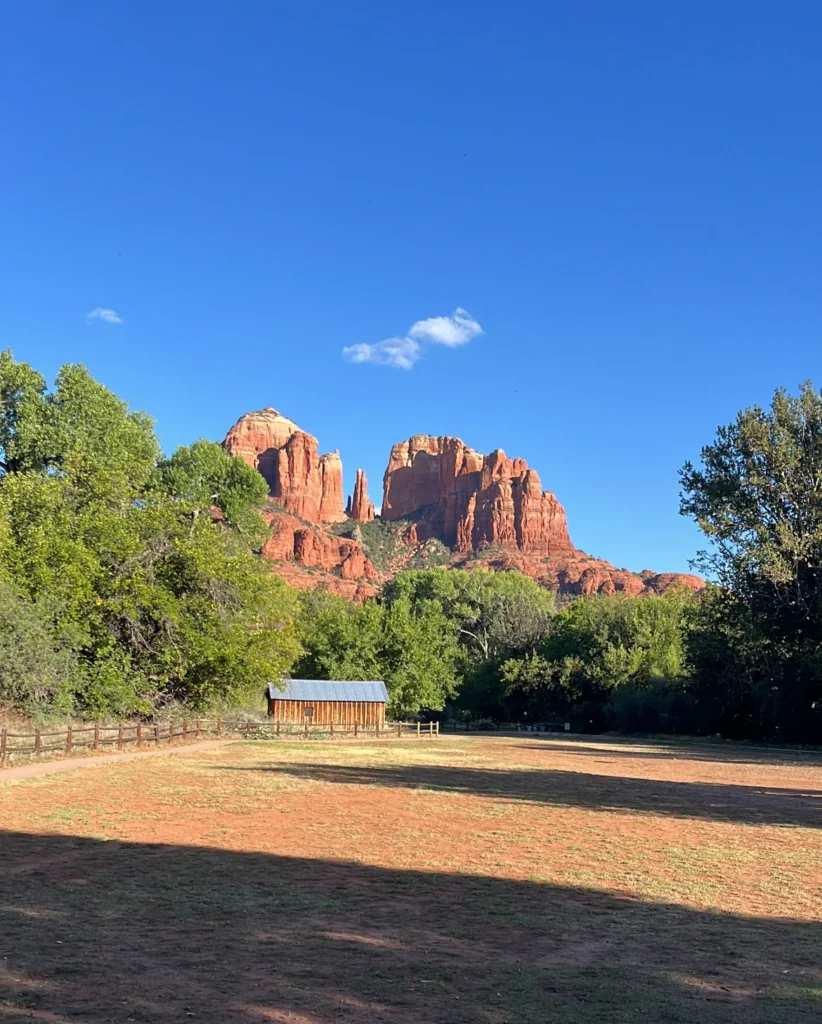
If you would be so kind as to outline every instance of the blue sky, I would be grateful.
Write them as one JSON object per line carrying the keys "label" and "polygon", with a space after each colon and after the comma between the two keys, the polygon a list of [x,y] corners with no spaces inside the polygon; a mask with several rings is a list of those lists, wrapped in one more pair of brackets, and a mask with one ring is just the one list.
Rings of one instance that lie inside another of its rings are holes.
{"label": "blue sky", "polygon": [[[62,362],[79,361],[132,404],[153,414],[166,449],[202,436],[219,439],[243,411],[273,405],[320,438],[322,450],[341,449],[348,488],[358,465],[366,469],[375,501],[391,444],[415,433],[453,434],[484,452],[499,447],[527,459],[566,506],[575,544],[622,567],[684,571],[701,538],[678,514],[677,469],[745,404],[768,401],[774,387],[822,377],[820,359],[822,7],[811,2],[611,3],[367,2],[105,3],[8,0],[0,12],[0,343],[51,376]],[[410,370],[344,358],[390,338],[416,342]],[[444,322],[412,331],[412,325],[458,311],[469,338],[442,345]],[[97,308],[114,311],[121,323],[86,315]]]}

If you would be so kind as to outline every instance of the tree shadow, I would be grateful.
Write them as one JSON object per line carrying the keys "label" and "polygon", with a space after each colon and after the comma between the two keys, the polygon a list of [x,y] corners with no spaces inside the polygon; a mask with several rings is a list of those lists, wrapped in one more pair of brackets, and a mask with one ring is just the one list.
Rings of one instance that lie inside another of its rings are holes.
{"label": "tree shadow", "polygon": [[530,801],[552,806],[575,807],[611,812],[640,813],[734,823],[822,828],[822,791],[712,783],[680,782],[552,769],[486,769],[429,765],[382,765],[378,767],[315,763],[253,767],[219,767],[219,771],[263,772],[294,776],[335,784],[364,785],[437,790],[492,798]]}
{"label": "tree shadow", "polygon": [[0,1020],[98,1024],[192,1020],[213,1024],[274,1021],[313,1024],[348,1021],[396,1024],[529,1024],[550,1020],[591,1024],[662,1020],[714,1024],[818,1021],[822,988],[819,952],[822,929],[818,923],[705,912],[670,904],[642,902],[607,892],[529,882],[171,845],[125,844],[60,836],[39,836],[0,832],[0,955]]}
{"label": "tree shadow", "polygon": [[766,747],[747,746],[737,743],[725,745],[687,741],[663,741],[638,737],[631,740],[609,736],[582,738],[575,742],[555,738],[550,734],[534,734],[530,742],[515,745],[531,751],[547,744],[549,749],[578,754],[645,760],[659,759],[670,760],[675,759],[715,763],[792,766],[808,766],[822,769],[822,751],[781,749]]}

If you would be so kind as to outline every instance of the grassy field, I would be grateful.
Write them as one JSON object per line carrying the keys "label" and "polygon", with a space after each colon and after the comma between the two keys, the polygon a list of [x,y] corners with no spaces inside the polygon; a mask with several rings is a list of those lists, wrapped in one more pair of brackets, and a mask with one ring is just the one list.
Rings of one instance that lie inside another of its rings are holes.
{"label": "grassy field", "polygon": [[243,1022],[443,1024],[667,1022],[773,1024],[822,1020],[822,757],[734,748],[528,738],[524,735],[359,744],[242,744],[0,785],[0,1022]]}

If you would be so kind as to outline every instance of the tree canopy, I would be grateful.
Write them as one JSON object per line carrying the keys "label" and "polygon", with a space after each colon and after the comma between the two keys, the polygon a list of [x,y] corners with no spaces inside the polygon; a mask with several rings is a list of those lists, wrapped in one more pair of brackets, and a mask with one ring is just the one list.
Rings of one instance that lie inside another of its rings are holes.
{"label": "tree canopy", "polygon": [[[210,442],[199,442],[163,460],[150,417],[130,409],[79,365],[62,367],[51,392],[41,375],[6,352],[0,358],[0,578],[38,609],[47,602],[53,636],[71,638],[72,660],[60,679],[61,705],[91,716],[151,712],[175,702],[197,708],[217,699],[231,700],[288,669],[299,649],[296,633],[296,599],[281,579],[271,576],[253,552],[265,527],[254,507],[263,497],[257,473]],[[29,636],[37,634],[32,612]]]}
{"label": "tree canopy", "polygon": [[703,449],[699,468],[687,463],[681,472],[683,513],[693,516],[712,544],[699,558],[700,568],[714,576],[719,586],[709,594],[695,618],[689,646],[698,684],[706,704],[712,705],[727,734],[818,740],[822,734],[822,397],[807,381],[795,397],[778,389],[768,410],[755,406],[743,410],[732,424],[718,429],[715,441]]}
{"label": "tree canopy", "polygon": [[390,697],[389,710],[394,715],[405,716],[425,709],[438,710],[456,693],[458,682],[456,625],[444,612],[440,602],[434,599],[424,599],[414,605],[406,595],[389,602],[370,601],[358,607],[342,598],[321,592],[307,594],[302,597],[304,630],[302,641],[306,652],[295,671],[309,678],[354,679],[383,679],[386,683]]}

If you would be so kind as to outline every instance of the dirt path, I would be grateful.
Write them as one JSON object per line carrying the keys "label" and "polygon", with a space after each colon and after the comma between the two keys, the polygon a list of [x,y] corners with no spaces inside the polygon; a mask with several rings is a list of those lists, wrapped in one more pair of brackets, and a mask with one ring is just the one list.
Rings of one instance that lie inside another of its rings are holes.
{"label": "dirt path", "polygon": [[234,741],[230,740],[210,740],[177,746],[128,753],[122,752],[107,755],[70,758],[48,761],[36,762],[0,770],[0,784],[69,771],[81,768],[93,767],[97,765],[146,758],[179,754],[195,751],[204,751],[216,749]]}

